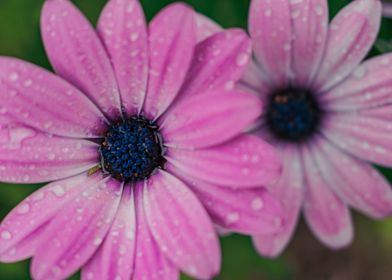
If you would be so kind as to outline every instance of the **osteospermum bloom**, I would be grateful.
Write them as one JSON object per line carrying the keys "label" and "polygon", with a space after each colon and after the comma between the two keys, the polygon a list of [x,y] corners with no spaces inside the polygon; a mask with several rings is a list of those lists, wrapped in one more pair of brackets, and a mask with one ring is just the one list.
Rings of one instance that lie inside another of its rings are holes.
{"label": "osteospermum bloom", "polygon": [[340,248],[349,244],[353,236],[353,228],[349,206],[373,218],[381,218],[392,214],[392,192],[389,184],[370,163],[392,166],[392,108],[391,104],[392,82],[392,55],[388,54],[373,58],[360,64],[370,49],[378,33],[381,16],[381,2],[374,0],[355,0],[337,14],[328,26],[328,4],[326,0],[306,0],[300,1],[278,0],[253,0],[250,8],[249,27],[254,49],[254,60],[239,86],[259,96],[264,101],[265,109],[254,129],[255,133],[273,143],[280,151],[284,164],[283,175],[276,185],[271,186],[271,191],[280,197],[288,216],[284,230],[277,234],[254,236],[254,242],[259,251],[266,256],[276,256],[283,250],[293,234],[301,210],[309,227],[320,241],[330,248]]}
{"label": "osteospermum bloom", "polygon": [[271,183],[279,175],[281,166],[270,145],[253,136],[240,135],[261,113],[261,104],[257,98],[232,89],[242,74],[251,52],[250,41],[244,32],[234,29],[205,38],[208,32],[197,32],[196,26],[206,27],[203,19],[186,6],[179,4],[171,6],[157,15],[147,28],[143,12],[137,0],[113,0],[108,2],[99,20],[97,33],[71,2],[64,0],[47,0],[43,6],[41,26],[44,44],[50,61],[58,76],[28,63],[12,58],[0,57],[0,180],[13,183],[51,182],[27,198],[2,221],[0,228],[0,261],[11,262],[33,257],[31,272],[34,279],[64,279],[82,267],[82,279],[177,279],[180,270],[199,279],[211,278],[220,269],[220,251],[213,224],[241,233],[273,233],[281,227],[282,210],[276,201],[265,189],[256,187],[261,183]]}

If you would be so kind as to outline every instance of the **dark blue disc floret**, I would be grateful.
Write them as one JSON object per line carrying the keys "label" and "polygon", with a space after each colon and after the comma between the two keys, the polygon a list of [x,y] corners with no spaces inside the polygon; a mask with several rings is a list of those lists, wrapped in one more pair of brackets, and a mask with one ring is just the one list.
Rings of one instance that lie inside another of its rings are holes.
{"label": "dark blue disc floret", "polygon": [[291,88],[282,90],[278,90],[271,95],[267,105],[266,118],[267,125],[274,136],[279,139],[294,142],[301,142],[308,139],[318,131],[322,115],[322,111],[314,94],[306,90]]}
{"label": "dark blue disc floret", "polygon": [[163,153],[162,138],[159,132],[158,126],[154,123],[140,116],[136,116],[121,120],[110,126],[100,147],[101,162],[103,170],[111,175],[118,180],[126,182],[136,182],[147,178],[158,168],[163,168],[165,161]]}

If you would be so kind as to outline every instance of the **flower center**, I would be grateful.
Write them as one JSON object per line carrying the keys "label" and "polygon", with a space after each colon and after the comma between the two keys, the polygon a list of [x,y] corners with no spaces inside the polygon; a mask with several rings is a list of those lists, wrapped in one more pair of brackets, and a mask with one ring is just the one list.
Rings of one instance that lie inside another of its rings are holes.
{"label": "flower center", "polygon": [[266,115],[267,126],[278,139],[294,142],[301,142],[310,138],[318,130],[320,122],[322,116],[322,112],[316,99],[313,93],[303,89],[287,88],[289,89],[279,90],[272,94],[268,103]]}
{"label": "flower center", "polygon": [[103,170],[109,173],[115,178],[121,181],[128,182],[136,182],[147,178],[158,168],[163,168],[165,161],[163,154],[162,138],[158,126],[154,123],[140,116],[136,116],[121,120],[110,126],[100,147],[100,151],[102,166]]}

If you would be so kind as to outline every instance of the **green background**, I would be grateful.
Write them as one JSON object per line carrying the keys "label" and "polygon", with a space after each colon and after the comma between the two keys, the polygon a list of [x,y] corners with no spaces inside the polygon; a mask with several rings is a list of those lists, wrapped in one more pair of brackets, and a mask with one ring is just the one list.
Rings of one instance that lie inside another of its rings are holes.
{"label": "green background", "polygon": [[[222,238],[223,262],[222,274],[216,279],[247,279],[251,280],[268,279],[357,279],[392,279],[392,219],[381,221],[372,221],[358,214],[354,214],[355,228],[355,240],[350,248],[335,252],[324,248],[310,233],[306,226],[301,222],[291,244],[280,258],[273,260],[263,259],[256,254],[248,237],[234,235]],[[45,67],[51,69],[45,54],[40,37],[39,20],[40,10],[44,0],[0,0],[0,55],[15,56]],[[246,29],[249,0],[185,0],[197,10],[214,19],[225,27],[242,27]],[[39,185],[12,185],[0,184],[0,215],[1,219],[24,198],[35,190]],[[12,264],[0,264],[0,280],[21,280],[30,279],[28,269],[29,261]],[[384,19],[378,41],[375,48],[371,51],[371,56],[384,52],[392,50],[387,41],[392,38],[392,20]],[[73,0],[94,24],[106,0]],[[141,0],[142,4],[149,19],[167,4],[174,2],[169,0]],[[331,17],[340,9],[350,1],[346,0],[329,1]],[[392,181],[392,170],[382,169],[383,173]],[[79,279],[76,275],[73,279]]]}

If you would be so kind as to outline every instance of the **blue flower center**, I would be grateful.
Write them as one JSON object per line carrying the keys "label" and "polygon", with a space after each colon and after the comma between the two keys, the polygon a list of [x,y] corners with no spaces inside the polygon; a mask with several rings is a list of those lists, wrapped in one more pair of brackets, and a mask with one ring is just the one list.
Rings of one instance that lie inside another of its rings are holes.
{"label": "blue flower center", "polygon": [[153,122],[139,116],[120,120],[120,121],[111,125],[105,135],[105,137],[100,147],[101,162],[103,170],[119,180],[125,182],[136,182],[148,178],[157,168],[163,168],[165,161],[163,154],[162,138],[159,132],[158,126]]}
{"label": "blue flower center", "polygon": [[271,95],[267,106],[266,117],[267,125],[275,137],[279,139],[291,142],[301,142],[307,140],[315,134],[318,130],[320,122],[322,116],[322,112],[316,99],[313,93],[306,90],[291,88],[282,90],[278,90]]}

